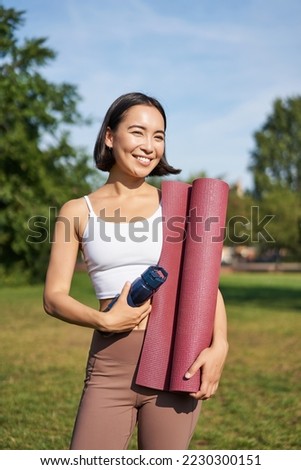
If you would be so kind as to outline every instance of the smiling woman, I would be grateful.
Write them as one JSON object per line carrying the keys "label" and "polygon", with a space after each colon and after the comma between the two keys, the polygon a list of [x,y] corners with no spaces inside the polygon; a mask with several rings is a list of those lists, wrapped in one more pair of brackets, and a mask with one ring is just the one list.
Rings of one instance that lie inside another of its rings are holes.
{"label": "smiling woman", "polygon": [[[135,384],[136,371],[152,306],[150,299],[138,307],[129,306],[127,301],[131,284],[145,269],[158,264],[163,248],[161,192],[145,181],[148,176],[176,174],[180,172],[167,162],[165,151],[166,116],[161,104],[154,98],[138,93],[129,93],[118,98],[108,110],[97,138],[94,151],[94,157],[97,168],[110,173],[106,183],[94,192],[81,198],[67,202],[62,208],[56,226],[44,292],[44,307],[47,313],[64,321],[94,329],[88,360],[85,384],[74,428],[71,449],[126,449],[137,423],[139,449],[187,449],[199,415],[201,399],[210,398],[216,391],[227,352],[225,308],[220,295],[217,304],[212,345],[190,366],[187,377],[193,375],[202,367],[202,385],[197,393],[180,394],[152,389]],[[84,305],[70,295],[70,287],[79,248],[82,252],[99,302],[99,310]],[[133,221],[143,221],[143,237],[133,237]],[[119,293],[118,299],[108,311],[108,306]],[[66,226],[70,229],[67,235]]]}

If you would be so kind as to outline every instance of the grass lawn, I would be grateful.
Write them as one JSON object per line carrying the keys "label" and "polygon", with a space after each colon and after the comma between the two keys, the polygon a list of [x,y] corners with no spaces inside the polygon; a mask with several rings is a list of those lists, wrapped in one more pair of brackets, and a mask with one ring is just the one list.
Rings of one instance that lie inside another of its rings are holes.
{"label": "grass lawn", "polygon": [[[300,449],[301,437],[301,357],[300,344],[301,322],[301,274],[263,273],[222,274],[221,287],[228,311],[230,351],[218,393],[214,399],[205,402],[195,434],[191,442],[190,449]],[[0,289],[1,306],[0,327],[0,449],[67,449],[82,388],[87,354],[92,331],[55,320],[44,314],[42,307],[42,286],[12,288],[4,287]],[[73,295],[92,306],[97,306],[88,277],[85,273],[77,273],[74,279],[72,290]],[[130,447],[135,448],[134,438]]]}

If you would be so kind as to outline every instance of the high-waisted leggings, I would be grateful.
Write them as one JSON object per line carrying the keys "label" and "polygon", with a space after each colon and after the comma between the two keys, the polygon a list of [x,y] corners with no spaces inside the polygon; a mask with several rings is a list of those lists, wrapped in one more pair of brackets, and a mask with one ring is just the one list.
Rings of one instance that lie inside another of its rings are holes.
{"label": "high-waisted leggings", "polygon": [[116,334],[107,337],[96,331],[93,336],[87,366],[86,378],[73,432],[70,449],[77,450],[115,449],[119,450],[126,449],[137,423],[138,448],[141,450],[160,449],[168,450],[173,449],[184,450],[188,448],[191,438],[199,416],[201,403],[188,394],[159,391],[136,385],[135,380],[136,369],[143,341],[144,332],[140,330],[134,330],[129,333]]}

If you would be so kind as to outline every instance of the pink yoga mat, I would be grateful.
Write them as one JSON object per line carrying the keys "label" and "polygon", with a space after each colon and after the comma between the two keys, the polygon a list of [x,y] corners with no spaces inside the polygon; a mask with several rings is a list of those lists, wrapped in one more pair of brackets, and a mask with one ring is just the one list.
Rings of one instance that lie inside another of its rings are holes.
{"label": "pink yoga mat", "polygon": [[[161,390],[188,392],[194,392],[199,389],[201,380],[200,373],[188,380],[184,379],[185,373],[201,351],[210,345],[212,334],[219,279],[228,194],[228,185],[219,179],[200,178],[193,182],[192,187],[178,182],[166,182],[162,189],[162,199],[163,215],[166,219],[163,230],[164,240],[162,255],[159,263],[169,272],[169,278],[153,298],[153,307],[146,332],[136,379],[137,384]],[[180,227],[187,229],[186,237],[179,237],[179,243],[172,243],[172,239],[175,235],[174,225],[168,220],[173,220],[173,214],[179,217]],[[181,221],[184,213],[188,216],[186,225]]]}
{"label": "pink yoga mat", "polygon": [[200,373],[195,374],[190,380],[183,379],[185,373],[203,349],[209,346],[211,342],[219,281],[228,193],[228,185],[220,180],[205,178],[194,180],[192,187],[189,209],[189,219],[184,258],[181,275],[181,291],[177,315],[177,323],[174,346],[170,384],[170,391],[185,391],[194,392],[200,389]]}
{"label": "pink yoga mat", "polygon": [[188,210],[189,194],[190,185],[182,182],[175,182],[163,181],[161,188],[162,192],[163,238],[164,242],[159,264],[168,271],[168,278],[157,293],[153,296],[152,309],[144,341],[136,383],[161,390],[169,390],[169,384],[175,323],[175,313],[177,306],[179,291],[179,281],[183,251],[183,241],[185,237],[185,231],[186,215]]}

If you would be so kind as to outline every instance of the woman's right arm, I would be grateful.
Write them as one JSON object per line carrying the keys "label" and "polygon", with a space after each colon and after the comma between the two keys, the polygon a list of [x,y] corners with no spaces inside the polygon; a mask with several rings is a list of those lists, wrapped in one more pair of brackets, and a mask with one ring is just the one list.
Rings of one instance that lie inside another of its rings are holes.
{"label": "woman's right arm", "polygon": [[116,332],[129,331],[139,324],[150,312],[151,307],[148,303],[134,309],[128,306],[126,299],[130,285],[126,284],[118,300],[110,311],[105,313],[101,312],[78,301],[70,295],[71,284],[78,253],[79,245],[79,235],[80,217],[84,218],[85,214],[81,200],[73,200],[66,203],[62,208],[55,225],[54,235],[46,278],[43,297],[44,307],[45,311],[50,315],[66,322],[107,332]]}

